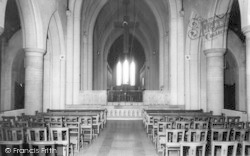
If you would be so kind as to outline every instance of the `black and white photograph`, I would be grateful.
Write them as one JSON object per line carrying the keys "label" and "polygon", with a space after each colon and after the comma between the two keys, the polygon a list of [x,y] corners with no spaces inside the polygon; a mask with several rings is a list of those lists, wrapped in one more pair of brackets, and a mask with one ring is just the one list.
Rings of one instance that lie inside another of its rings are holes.
{"label": "black and white photograph", "polygon": [[250,0],[0,0],[0,156],[250,156]]}

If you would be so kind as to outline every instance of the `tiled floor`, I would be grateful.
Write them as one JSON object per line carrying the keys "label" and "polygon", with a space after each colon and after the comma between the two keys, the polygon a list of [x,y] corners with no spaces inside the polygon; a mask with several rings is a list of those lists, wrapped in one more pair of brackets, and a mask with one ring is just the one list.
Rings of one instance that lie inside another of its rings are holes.
{"label": "tiled floor", "polygon": [[139,121],[108,121],[107,126],[101,133],[101,134],[92,144],[80,151],[80,153],[75,153],[75,155],[80,156],[80,155],[89,156],[158,156],[156,152],[152,143],[149,138],[147,138],[146,134],[143,128],[142,122],[141,120]]}

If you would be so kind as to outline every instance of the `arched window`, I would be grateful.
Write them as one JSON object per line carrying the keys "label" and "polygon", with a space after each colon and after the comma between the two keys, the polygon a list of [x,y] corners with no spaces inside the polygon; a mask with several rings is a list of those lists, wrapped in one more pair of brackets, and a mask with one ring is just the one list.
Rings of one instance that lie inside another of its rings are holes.
{"label": "arched window", "polygon": [[119,61],[117,65],[117,70],[116,75],[117,73],[116,77],[117,77],[116,81],[116,85],[119,86],[122,84],[122,65],[120,61]]}
{"label": "arched window", "polygon": [[129,84],[129,63],[127,59],[126,58],[123,64],[123,84]]}
{"label": "arched window", "polygon": [[131,86],[135,86],[135,63],[133,60],[130,65],[130,84]]}
{"label": "arched window", "polygon": [[116,68],[117,72],[116,70],[116,84],[117,86],[121,86],[122,84],[124,85],[128,85],[135,86],[136,82],[135,78],[136,76],[136,66],[134,61],[132,61],[129,65],[129,62],[126,58],[125,60],[122,64],[121,61],[118,62]]}

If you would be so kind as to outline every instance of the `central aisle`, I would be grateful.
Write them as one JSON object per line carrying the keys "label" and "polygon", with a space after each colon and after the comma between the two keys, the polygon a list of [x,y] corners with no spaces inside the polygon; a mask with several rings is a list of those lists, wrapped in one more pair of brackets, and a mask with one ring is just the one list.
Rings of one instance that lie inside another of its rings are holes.
{"label": "central aisle", "polygon": [[139,120],[133,121],[124,121],[112,120],[107,122],[107,126],[101,134],[92,144],[87,147],[86,147],[79,153],[75,153],[75,155],[94,156],[158,156],[155,151],[154,146],[152,143],[149,138],[147,138],[146,134],[143,128],[142,121],[137,121]]}

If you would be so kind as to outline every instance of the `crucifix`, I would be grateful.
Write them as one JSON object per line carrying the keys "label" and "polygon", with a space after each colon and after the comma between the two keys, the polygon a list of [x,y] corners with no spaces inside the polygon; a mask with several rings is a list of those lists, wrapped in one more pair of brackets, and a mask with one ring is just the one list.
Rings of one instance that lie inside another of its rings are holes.
{"label": "crucifix", "polygon": [[127,14],[128,7],[129,3],[129,0],[123,0],[123,3],[125,7],[126,11],[126,13],[124,17],[123,16],[123,21],[121,22],[115,22],[114,25],[116,28],[123,28],[123,35],[124,39],[123,44],[123,52],[125,55],[125,56],[129,54],[129,30],[130,28],[134,28],[138,27],[139,23],[137,22],[131,22],[128,15]]}

